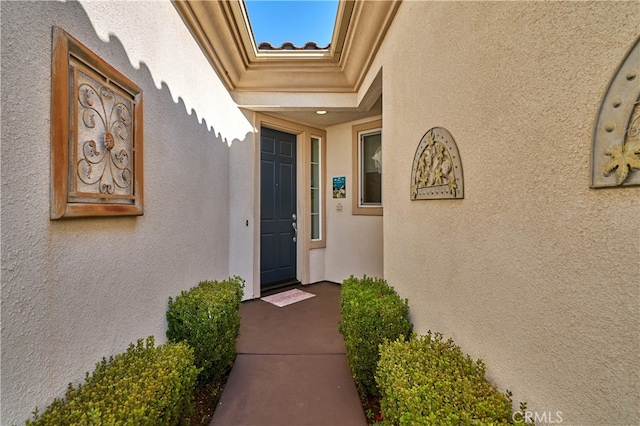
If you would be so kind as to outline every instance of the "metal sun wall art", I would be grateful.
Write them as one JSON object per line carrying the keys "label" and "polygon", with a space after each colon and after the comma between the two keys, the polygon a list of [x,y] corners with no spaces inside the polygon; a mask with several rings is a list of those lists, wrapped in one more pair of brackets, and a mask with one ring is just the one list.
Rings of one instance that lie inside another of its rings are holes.
{"label": "metal sun wall art", "polygon": [[436,199],[448,199],[463,198],[464,194],[463,187],[463,177],[461,161],[457,146],[451,135],[446,129],[439,127],[434,127],[427,132],[420,141],[414,157],[411,179],[411,200]]}
{"label": "metal sun wall art", "polygon": [[640,185],[640,38],[639,38],[620,66],[612,80],[602,102],[595,127],[592,148],[591,184],[592,188]]}
{"label": "metal sun wall art", "polygon": [[138,87],[62,30],[55,28],[54,33],[54,63],[52,123],[52,195],[51,218],[56,219],[63,217],[89,216],[142,215],[142,93]]}

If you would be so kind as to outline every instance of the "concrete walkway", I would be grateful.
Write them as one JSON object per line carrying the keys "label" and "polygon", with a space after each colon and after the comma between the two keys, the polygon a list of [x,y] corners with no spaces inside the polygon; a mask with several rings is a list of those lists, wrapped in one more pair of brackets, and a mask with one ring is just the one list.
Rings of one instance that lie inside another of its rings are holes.
{"label": "concrete walkway", "polygon": [[238,354],[228,381],[213,417],[211,425],[243,425],[278,426],[327,425],[336,426],[367,425],[366,419],[346,359],[344,342],[337,329],[340,314],[339,304],[340,286],[332,283],[320,283],[297,287],[317,296],[281,308],[261,300],[243,302],[240,311],[242,319],[237,349]]}

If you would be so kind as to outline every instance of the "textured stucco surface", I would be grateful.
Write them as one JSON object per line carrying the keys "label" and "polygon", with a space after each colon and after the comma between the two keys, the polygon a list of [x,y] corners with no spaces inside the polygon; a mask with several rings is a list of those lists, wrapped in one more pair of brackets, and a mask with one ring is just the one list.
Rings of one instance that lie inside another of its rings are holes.
{"label": "textured stucco surface", "polygon": [[[501,390],[512,389],[515,401],[528,400],[529,408],[541,414],[562,412],[563,425],[630,425],[639,423],[640,377],[640,187],[593,190],[588,187],[591,135],[599,103],[616,68],[638,35],[638,2],[422,2],[404,1],[376,60],[384,70],[383,96],[384,215],[384,275],[409,302],[417,332],[438,331],[453,339],[466,352],[487,362],[488,374]],[[438,125],[452,133],[461,154],[466,193],[463,200],[409,201],[411,166],[415,150],[424,132]]]}
{"label": "textured stucco surface", "polygon": [[[158,343],[165,341],[167,299],[205,279],[220,279],[251,268],[251,258],[230,261],[229,241],[247,231],[243,219],[241,227],[229,223],[231,205],[243,213],[251,209],[250,195],[243,199],[234,188],[242,189],[238,175],[245,136],[252,128],[226,95],[213,97],[224,90],[170,2],[98,2],[86,8],[75,2],[1,2],[2,35],[2,174],[1,249],[2,263],[1,326],[1,424],[22,423],[36,405],[44,408],[54,396],[62,396],[67,383],[80,381],[100,358],[124,351],[130,342],[154,334]],[[144,89],[144,137],[145,211],[143,217],[82,219],[49,221],[50,106],[51,80],[51,36],[53,24],[64,29]],[[235,161],[230,166],[230,146],[232,142]],[[230,184],[229,175],[234,175],[237,183]],[[234,249],[235,255],[243,255],[242,249]]]}
{"label": "textured stucco surface", "polygon": [[[591,133],[601,97],[618,64],[638,34],[638,2],[426,2],[404,1],[366,81],[383,69],[384,217],[351,215],[352,168],[351,123],[327,128],[327,248],[310,251],[310,277],[338,282],[350,275],[385,276],[409,302],[417,331],[436,330],[454,339],[468,354],[485,359],[490,378],[540,413],[561,411],[564,425],[638,425],[640,392],[640,188],[593,190],[588,188]],[[218,279],[239,272],[253,289],[255,167],[250,124],[234,106],[169,2],[2,2],[1,255],[2,259],[0,424],[22,423],[36,405],[43,407],[71,381],[80,381],[101,357],[123,351],[130,341],[152,334],[164,342],[166,299],[204,279]],[[145,110],[145,213],[144,217],[49,221],[49,168],[51,26],[58,24],[144,89]],[[434,126],[446,127],[457,142],[465,172],[465,200],[409,201],[411,163],[422,134]],[[347,200],[331,199],[331,177],[347,176]]]}
{"label": "textured stucco surface", "polygon": [[[371,121],[379,117],[373,119],[361,120],[327,128],[327,171],[326,184],[327,246],[324,254],[325,262],[325,279],[339,283],[351,275],[360,276],[366,275],[376,277],[383,277],[384,272],[382,251],[383,241],[383,235],[382,228],[383,220],[381,216],[374,216],[352,215],[352,195],[355,190],[354,181],[352,155],[352,126]],[[347,198],[343,199],[334,199],[332,193],[332,177],[346,176]],[[339,203],[343,206],[342,212],[335,210]],[[386,193],[382,202],[386,204]]]}

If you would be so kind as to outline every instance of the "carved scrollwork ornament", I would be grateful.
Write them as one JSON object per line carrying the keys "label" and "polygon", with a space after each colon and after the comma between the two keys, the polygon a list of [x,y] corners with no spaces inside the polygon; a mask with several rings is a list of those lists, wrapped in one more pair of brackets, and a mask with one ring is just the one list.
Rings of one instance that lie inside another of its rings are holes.
{"label": "carved scrollwork ornament", "polygon": [[640,38],[638,38],[618,69],[612,80],[604,97],[599,111],[594,132],[592,147],[591,188],[640,185]]}
{"label": "carved scrollwork ornament", "polygon": [[464,198],[463,186],[463,177],[461,161],[457,146],[451,135],[446,129],[439,127],[434,127],[425,134],[418,145],[414,158],[411,177],[411,190],[410,194],[411,200]]}
{"label": "carved scrollwork ornament", "polygon": [[[83,120],[86,136],[94,138],[82,142],[81,156],[77,164],[77,175],[80,182],[86,186],[86,191],[102,194],[114,194],[119,189],[125,190],[130,187],[132,174],[129,161],[132,142],[130,138],[130,128],[132,123],[130,107],[125,105],[126,99],[119,100],[112,90],[96,82],[98,90],[89,83],[82,83],[78,89],[78,101]],[[121,194],[129,195],[131,191],[120,191]],[[95,139],[102,140],[99,145]]]}

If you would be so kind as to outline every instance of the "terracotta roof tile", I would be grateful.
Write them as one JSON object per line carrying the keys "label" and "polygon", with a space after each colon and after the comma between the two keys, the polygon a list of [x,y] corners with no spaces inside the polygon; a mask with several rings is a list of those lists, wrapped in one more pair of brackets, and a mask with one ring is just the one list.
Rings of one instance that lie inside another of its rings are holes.
{"label": "terracotta roof tile", "polygon": [[330,48],[330,44],[325,47],[319,47],[316,42],[307,42],[303,47],[296,46],[291,42],[284,42],[280,47],[274,47],[271,43],[267,42],[263,42],[258,45],[258,50],[327,50]]}

